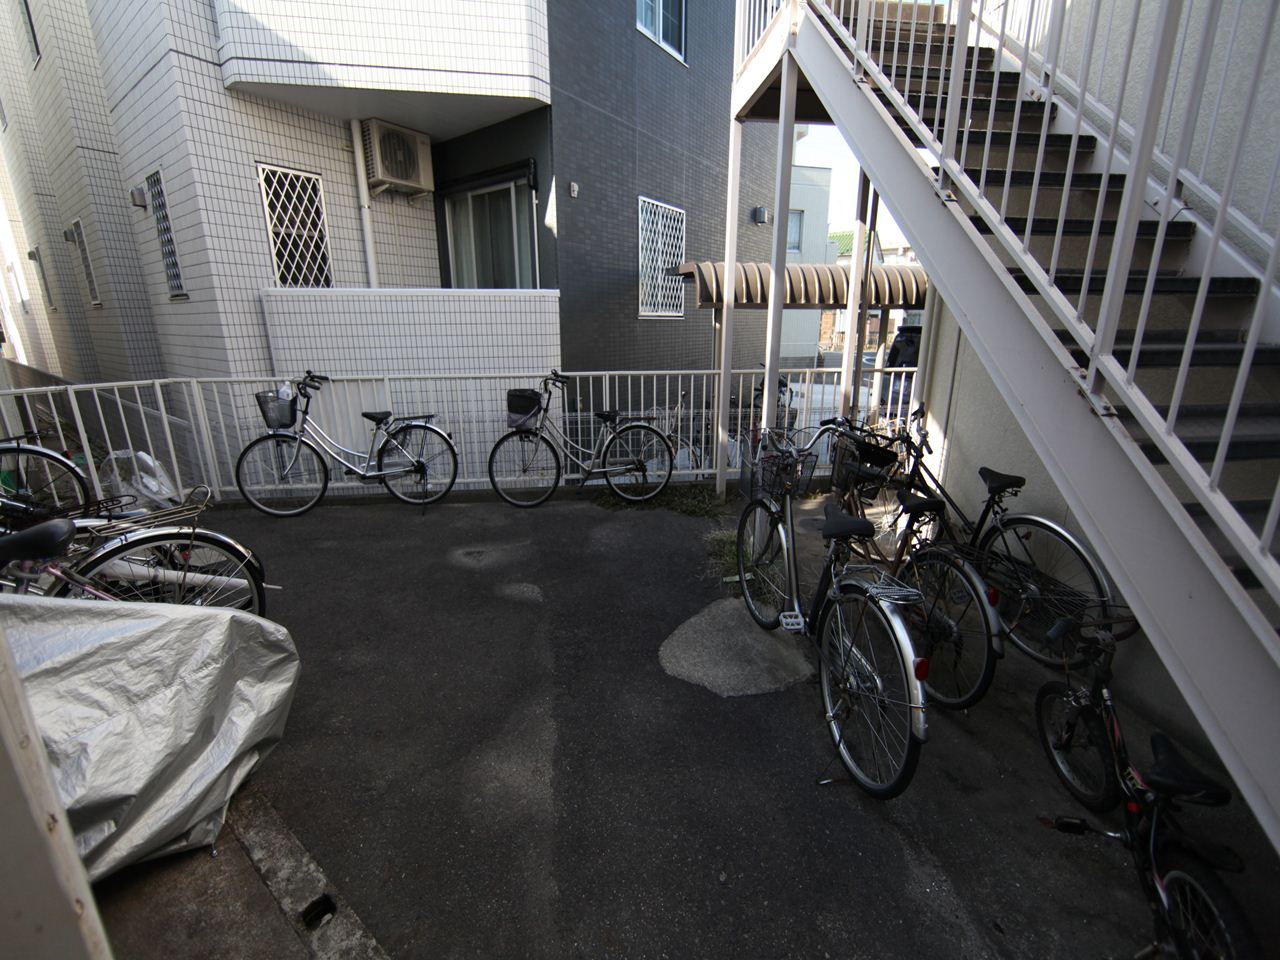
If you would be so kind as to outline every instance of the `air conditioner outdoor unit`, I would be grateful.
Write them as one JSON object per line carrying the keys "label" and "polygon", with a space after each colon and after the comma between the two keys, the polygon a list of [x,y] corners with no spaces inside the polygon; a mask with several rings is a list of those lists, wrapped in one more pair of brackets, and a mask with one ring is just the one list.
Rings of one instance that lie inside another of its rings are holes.
{"label": "air conditioner outdoor unit", "polygon": [[388,189],[418,195],[434,190],[434,182],[429,138],[424,134],[371,118],[362,123],[367,179],[372,192],[376,194]]}

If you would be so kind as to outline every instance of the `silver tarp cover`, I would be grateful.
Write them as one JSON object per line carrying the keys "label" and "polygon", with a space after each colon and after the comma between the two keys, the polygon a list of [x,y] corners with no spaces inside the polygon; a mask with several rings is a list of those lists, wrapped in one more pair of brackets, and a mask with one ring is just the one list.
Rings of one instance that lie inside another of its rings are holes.
{"label": "silver tarp cover", "polygon": [[56,785],[90,878],[96,881],[130,862],[212,843],[221,827],[229,800],[242,782],[282,736],[300,667],[290,634],[278,624],[235,611],[156,604],[107,603],[0,596],[0,616],[48,752]]}

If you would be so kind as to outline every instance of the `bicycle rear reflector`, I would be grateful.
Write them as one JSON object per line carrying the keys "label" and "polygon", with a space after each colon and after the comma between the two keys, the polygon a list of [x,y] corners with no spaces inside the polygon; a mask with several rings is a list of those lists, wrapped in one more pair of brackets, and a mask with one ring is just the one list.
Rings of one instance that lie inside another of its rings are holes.
{"label": "bicycle rear reflector", "polygon": [[923,682],[927,680],[929,673],[929,669],[930,663],[928,658],[919,658],[914,661],[914,675],[917,680]]}

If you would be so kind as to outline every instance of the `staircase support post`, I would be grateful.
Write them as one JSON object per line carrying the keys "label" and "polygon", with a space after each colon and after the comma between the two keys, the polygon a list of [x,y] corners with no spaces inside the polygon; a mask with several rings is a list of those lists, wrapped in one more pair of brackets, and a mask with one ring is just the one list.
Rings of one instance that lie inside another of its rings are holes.
{"label": "staircase support post", "polygon": [[794,149],[795,105],[799,70],[789,49],[783,56],[781,83],[782,87],[778,125],[778,141],[775,177],[774,222],[768,302],[767,339],[761,423],[765,427],[774,425],[778,393],[776,387],[781,342],[783,313],[786,299],[786,259],[787,223],[790,199],[790,182]]}
{"label": "staircase support post", "polygon": [[[729,401],[733,351],[734,306],[736,298],[736,264],[742,123],[731,116],[727,173],[724,270],[719,346],[719,375],[716,382],[716,411],[717,433],[716,462],[716,495],[724,499],[727,485]],[[739,459],[741,463],[743,453],[739,445]]]}
{"label": "staircase support post", "polygon": [[870,180],[859,167],[859,187],[857,195],[855,214],[855,227],[850,250],[849,277],[847,290],[846,319],[847,326],[841,365],[841,399],[839,412],[841,416],[851,417],[856,415],[857,395],[857,381],[860,377],[860,353],[857,348],[857,322],[863,297],[863,247],[868,236],[865,223],[869,206]]}

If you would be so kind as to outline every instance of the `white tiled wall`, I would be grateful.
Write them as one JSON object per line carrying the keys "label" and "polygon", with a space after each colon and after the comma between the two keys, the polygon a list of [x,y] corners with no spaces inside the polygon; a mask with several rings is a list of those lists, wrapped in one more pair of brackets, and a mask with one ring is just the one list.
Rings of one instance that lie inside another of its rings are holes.
{"label": "white tiled wall", "polygon": [[276,376],[295,377],[308,368],[334,376],[410,376],[454,373],[547,371],[560,366],[559,301],[558,291],[454,290],[324,290],[274,289],[263,291],[262,298],[269,328]]}
{"label": "white tiled wall", "polygon": [[408,91],[532,97],[550,103],[545,0],[470,0],[464,3],[424,3],[420,0],[381,0],[375,5],[319,0],[212,0],[217,13],[219,56],[227,85],[244,82],[351,87]]}

